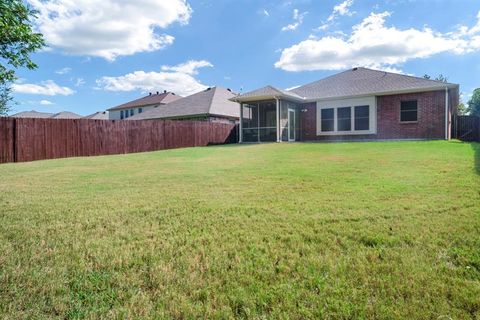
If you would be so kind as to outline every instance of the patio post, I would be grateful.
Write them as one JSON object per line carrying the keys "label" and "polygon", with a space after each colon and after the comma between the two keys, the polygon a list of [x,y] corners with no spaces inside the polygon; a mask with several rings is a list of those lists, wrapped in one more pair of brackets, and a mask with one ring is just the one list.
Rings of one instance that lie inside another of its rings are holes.
{"label": "patio post", "polygon": [[243,141],[243,103],[240,103],[240,113],[239,130],[239,143],[242,143]]}

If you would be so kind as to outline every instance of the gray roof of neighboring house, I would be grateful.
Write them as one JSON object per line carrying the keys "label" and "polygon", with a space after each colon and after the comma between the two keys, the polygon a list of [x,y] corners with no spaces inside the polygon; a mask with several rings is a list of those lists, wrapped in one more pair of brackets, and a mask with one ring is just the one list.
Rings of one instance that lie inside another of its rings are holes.
{"label": "gray roof of neighboring house", "polygon": [[435,90],[442,90],[447,86],[452,87],[458,85],[423,78],[364,68],[354,68],[291,90],[291,92],[295,93],[308,99],[321,99],[368,95],[374,94],[378,95],[402,92],[412,92],[426,90],[426,91]]}
{"label": "gray roof of neighboring house", "polygon": [[236,95],[229,90],[221,87],[213,87],[164,105],[146,111],[128,118],[128,120],[158,119],[161,118],[176,118],[200,115],[214,115],[235,118],[239,118],[239,107],[237,103],[230,101]]}
{"label": "gray roof of neighboring house", "polygon": [[364,68],[354,68],[305,85],[289,90],[282,90],[269,86],[246,93],[238,96],[234,100],[247,102],[256,99],[263,99],[275,97],[286,98],[303,101],[308,100],[340,98],[347,97],[371,95],[382,95],[406,92],[416,92],[423,91],[442,90],[447,86],[450,88],[459,86],[457,84],[447,83],[423,78]]}
{"label": "gray roof of neighboring house", "polygon": [[65,111],[64,111],[54,114],[50,117],[48,118],[57,119],[77,119],[82,118],[82,116],[78,114],[71,112]]}
{"label": "gray roof of neighboring house", "polygon": [[82,118],[86,119],[103,120],[107,120],[109,119],[108,112],[106,111],[102,111],[100,112],[96,112],[92,114],[88,115]]}
{"label": "gray roof of neighboring house", "polygon": [[30,111],[26,111],[17,113],[10,116],[10,117],[21,118],[49,118],[53,116],[54,115],[53,113],[39,112],[32,110]]}
{"label": "gray roof of neighboring house", "polygon": [[107,109],[109,111],[124,109],[138,107],[160,104],[167,104],[182,98],[181,96],[178,96],[171,92],[162,92],[164,93],[150,94],[147,96],[125,103],[118,106]]}
{"label": "gray roof of neighboring house", "polygon": [[64,111],[57,113],[38,112],[33,110],[31,111],[26,111],[18,113],[11,115],[11,117],[20,118],[44,118],[44,119],[48,118],[53,119],[75,119],[82,118],[82,116],[72,112]]}

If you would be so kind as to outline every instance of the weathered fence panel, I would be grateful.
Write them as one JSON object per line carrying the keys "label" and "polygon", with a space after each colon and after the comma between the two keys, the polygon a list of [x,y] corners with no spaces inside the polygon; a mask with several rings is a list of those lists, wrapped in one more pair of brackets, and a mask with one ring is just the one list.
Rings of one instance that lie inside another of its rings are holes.
{"label": "weathered fence panel", "polygon": [[82,119],[39,119],[17,118],[0,118],[0,163],[28,161],[69,157],[119,154],[198,146],[203,146],[236,142],[236,125],[195,121],[180,121],[158,120],[136,121],[113,121]]}
{"label": "weathered fence panel", "polygon": [[15,162],[14,153],[14,123],[13,119],[9,118],[0,118],[0,163]]}
{"label": "weathered fence panel", "polygon": [[453,123],[453,138],[465,141],[476,141],[480,142],[480,117],[476,116],[455,116]]}

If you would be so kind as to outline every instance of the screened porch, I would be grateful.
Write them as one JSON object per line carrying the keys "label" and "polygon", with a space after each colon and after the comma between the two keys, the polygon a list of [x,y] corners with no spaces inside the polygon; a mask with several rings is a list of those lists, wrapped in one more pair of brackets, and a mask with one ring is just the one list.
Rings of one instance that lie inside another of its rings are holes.
{"label": "screened porch", "polygon": [[285,100],[275,99],[277,100],[269,100],[241,103],[240,122],[240,142],[245,142],[256,143],[265,142],[296,141],[300,140],[300,115],[301,109],[299,104]]}

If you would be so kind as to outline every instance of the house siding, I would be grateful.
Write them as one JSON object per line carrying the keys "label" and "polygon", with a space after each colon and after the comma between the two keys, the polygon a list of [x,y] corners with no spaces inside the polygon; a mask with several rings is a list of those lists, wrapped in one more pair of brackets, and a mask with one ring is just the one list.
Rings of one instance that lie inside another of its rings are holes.
{"label": "house siding", "polygon": [[[307,111],[302,114],[302,139],[305,141],[320,140],[318,141],[367,140],[402,139],[445,139],[445,90],[440,91],[401,94],[382,96],[377,96],[377,133],[365,135],[345,135],[317,136],[317,108],[316,103],[308,103],[303,106]],[[414,123],[400,123],[400,101],[417,100],[418,106],[418,121]],[[449,101],[454,111],[458,103],[458,90],[449,90],[450,97]]]}

